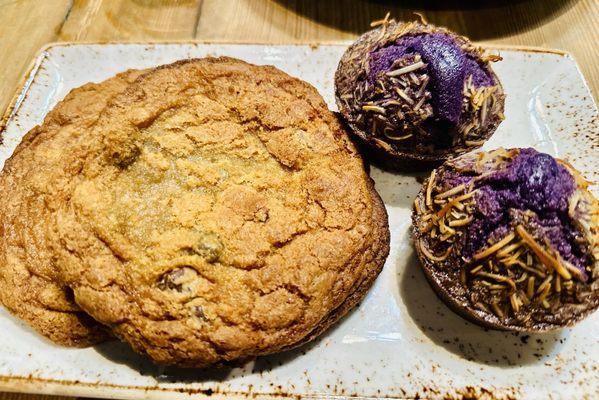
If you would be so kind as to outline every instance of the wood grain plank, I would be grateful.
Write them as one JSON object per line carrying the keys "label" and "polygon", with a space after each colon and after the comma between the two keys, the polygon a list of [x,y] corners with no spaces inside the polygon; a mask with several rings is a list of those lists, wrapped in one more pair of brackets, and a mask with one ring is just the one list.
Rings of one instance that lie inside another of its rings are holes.
{"label": "wood grain plank", "polygon": [[20,78],[24,75],[34,56],[43,45],[56,39],[57,33],[68,16],[71,4],[68,0],[39,1],[22,1],[0,2],[0,15],[2,19],[0,26],[0,80],[0,110],[4,111],[17,88],[17,85],[21,83]]}
{"label": "wood grain plank", "polygon": [[[599,0],[496,1],[478,2],[450,1],[423,1],[409,0],[399,1],[343,0],[331,1],[309,0],[229,0],[226,7],[222,7],[222,0],[204,0],[203,11],[198,25],[197,38],[212,40],[228,39],[238,41],[250,40],[269,43],[290,42],[315,42],[333,40],[353,39],[360,33],[368,29],[370,21],[381,18],[389,10],[396,19],[415,19],[414,12],[421,12],[430,22],[450,28],[475,40],[493,43],[558,48],[572,53],[579,63],[596,96],[599,91],[599,67],[596,47],[599,40]],[[475,6],[464,6],[474,2]]]}
{"label": "wood grain plank", "polygon": [[0,400],[77,400],[71,397],[54,396],[40,395],[23,394],[15,393],[0,393]]}
{"label": "wood grain plank", "polygon": [[69,17],[59,33],[60,40],[69,41],[109,41],[187,39],[194,37],[199,15],[201,0],[85,0],[75,0]]}

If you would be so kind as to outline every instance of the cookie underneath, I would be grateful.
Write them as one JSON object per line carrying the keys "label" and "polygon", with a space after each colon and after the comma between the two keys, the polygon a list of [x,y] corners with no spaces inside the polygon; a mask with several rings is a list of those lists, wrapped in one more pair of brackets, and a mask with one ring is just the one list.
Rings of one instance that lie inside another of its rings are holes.
{"label": "cookie underneath", "polygon": [[[73,90],[49,112],[43,123],[28,132],[5,165],[0,178],[0,296],[0,302],[12,313],[25,321],[34,329],[55,343],[68,346],[86,346],[100,342],[111,336],[103,327],[87,315],[74,303],[71,290],[58,280],[52,253],[47,242],[44,222],[64,198],[68,184],[77,170],[77,151],[82,152],[85,145],[87,131],[111,98],[122,91],[142,73],[131,70],[98,84],[92,83]],[[70,149],[70,153],[63,150]]]}

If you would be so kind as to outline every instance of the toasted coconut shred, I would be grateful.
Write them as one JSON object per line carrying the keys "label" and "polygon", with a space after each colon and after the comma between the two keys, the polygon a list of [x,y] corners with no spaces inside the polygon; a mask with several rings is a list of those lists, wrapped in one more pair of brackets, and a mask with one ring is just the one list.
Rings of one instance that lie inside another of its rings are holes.
{"label": "toasted coconut shred", "polygon": [[[472,184],[461,184],[449,189],[441,187],[443,177],[435,170],[425,185],[424,193],[415,200],[415,209],[418,215],[416,228],[421,234],[416,245],[423,257],[431,262],[437,268],[461,268],[458,275],[460,284],[467,290],[466,295],[474,307],[484,313],[493,314],[504,324],[525,326],[535,313],[542,309],[553,313],[566,303],[576,303],[580,294],[577,290],[584,286],[584,293],[599,289],[599,205],[590,193],[585,190],[587,184],[572,167],[567,167],[574,177],[578,187],[570,199],[568,214],[578,225],[578,229],[583,232],[592,255],[592,264],[585,268],[591,279],[586,282],[583,272],[560,256],[559,252],[551,247],[548,241],[529,228],[526,217],[518,223],[514,223],[503,237],[496,238],[467,259],[462,256],[457,242],[466,232],[466,228],[473,220],[477,190]],[[500,148],[491,155],[481,154],[474,164],[479,176],[488,176],[491,170],[508,162],[514,154]],[[456,159],[454,167],[463,161]]]}
{"label": "toasted coconut shred", "polygon": [[380,75],[374,85],[370,85],[368,79],[358,82],[353,92],[346,101],[346,105],[356,113],[363,112],[363,121],[361,125],[373,136],[392,143],[396,145],[417,135],[422,135],[425,129],[420,126],[433,115],[433,109],[430,103],[431,93],[427,89],[430,79],[426,71],[427,64],[423,62],[419,55],[403,57],[395,61],[390,71]]}

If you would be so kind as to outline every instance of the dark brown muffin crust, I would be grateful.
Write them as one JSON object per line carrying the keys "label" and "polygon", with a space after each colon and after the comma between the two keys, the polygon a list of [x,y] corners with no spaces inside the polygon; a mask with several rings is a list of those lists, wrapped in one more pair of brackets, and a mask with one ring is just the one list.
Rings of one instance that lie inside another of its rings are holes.
{"label": "dark brown muffin crust", "polygon": [[546,239],[547,230],[534,222],[532,212],[523,212],[520,217],[514,212],[514,219],[503,237],[495,238],[472,256],[465,257],[461,250],[466,226],[472,219],[471,215],[480,194],[475,182],[471,188],[449,187],[440,182],[446,174],[460,170],[478,180],[483,180],[495,167],[485,171],[489,166],[502,164],[519,153],[501,149],[490,153],[468,154],[442,164],[424,183],[415,201],[412,216],[412,240],[426,277],[437,295],[454,311],[466,319],[489,328],[514,331],[537,332],[551,330],[573,325],[583,319],[599,307],[599,242],[598,238],[599,208],[597,201],[587,189],[587,183],[575,169],[562,161],[557,162],[575,178],[576,189],[569,197],[569,212],[575,220],[577,242],[591,261],[586,269],[587,281],[579,270],[563,258]]}
{"label": "dark brown muffin crust", "polygon": [[[493,55],[485,55],[481,47],[476,47],[466,38],[442,28],[419,22],[404,23],[392,21],[384,21],[382,26],[367,32],[349,47],[342,57],[335,75],[336,102],[341,113],[355,136],[361,143],[372,162],[391,169],[420,170],[436,166],[448,159],[479,147],[492,135],[503,118],[504,94],[500,81],[490,67],[490,62],[501,58]],[[479,66],[492,78],[494,85],[477,87],[472,80],[472,75],[464,81],[463,106],[458,126],[437,123],[435,113],[431,103],[431,83],[425,64],[418,54],[402,57],[393,64],[393,71],[380,75],[374,86],[369,81],[371,54],[402,39],[429,34],[448,36],[470,57],[478,61]]]}

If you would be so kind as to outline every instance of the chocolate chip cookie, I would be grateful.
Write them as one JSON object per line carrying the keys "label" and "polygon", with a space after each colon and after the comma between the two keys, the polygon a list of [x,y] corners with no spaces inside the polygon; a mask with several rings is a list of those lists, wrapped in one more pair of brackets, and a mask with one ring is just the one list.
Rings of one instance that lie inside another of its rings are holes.
{"label": "chocolate chip cookie", "polygon": [[50,227],[54,254],[64,283],[72,288],[76,304],[123,340],[158,363],[194,367],[203,367],[233,360],[267,354],[294,347],[316,336],[352,308],[364,295],[382,267],[389,250],[389,232],[385,209],[356,149],[317,91],[310,85],[269,66],[257,66],[226,57],[185,60],[146,73],[113,100],[95,123],[69,194],[45,224]]}

